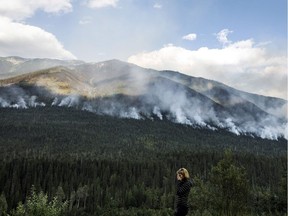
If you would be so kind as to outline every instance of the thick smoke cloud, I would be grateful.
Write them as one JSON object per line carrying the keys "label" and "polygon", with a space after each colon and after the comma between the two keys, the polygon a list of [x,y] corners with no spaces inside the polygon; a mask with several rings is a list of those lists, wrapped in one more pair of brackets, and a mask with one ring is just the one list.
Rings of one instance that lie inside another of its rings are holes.
{"label": "thick smoke cloud", "polygon": [[39,101],[37,96],[32,94],[32,95],[26,93],[25,90],[20,87],[16,86],[11,86],[8,88],[0,88],[0,93],[1,91],[0,98],[0,107],[9,108],[21,108],[26,109],[30,107],[46,106],[45,102]]}
{"label": "thick smoke cloud", "polygon": [[[82,86],[74,86],[75,89],[85,89],[85,91],[90,97],[85,97],[79,93],[79,95],[75,94],[67,95],[53,94],[41,87],[31,87],[15,85],[0,87],[0,107],[7,108],[20,108],[41,107],[45,106],[54,107],[72,107],[77,109],[91,112],[102,115],[108,115],[123,118],[161,120],[168,120],[176,123],[188,125],[195,128],[207,128],[213,130],[224,129],[238,135],[243,135],[256,136],[269,139],[277,139],[281,137],[288,139],[287,130],[287,116],[283,115],[283,107],[287,106],[287,102],[283,100],[274,98],[268,98],[241,92],[223,85],[218,84],[202,79],[187,77],[176,73],[160,72],[144,69],[129,65],[117,64],[114,62],[106,67],[104,63],[97,65],[87,65],[77,66],[74,73],[84,70],[87,80],[78,84]],[[274,112],[269,114],[269,110]]]}
{"label": "thick smoke cloud", "polygon": [[197,128],[207,128],[212,130],[225,129],[237,135],[245,134],[274,140],[284,136],[287,140],[287,122],[283,121],[282,123],[276,118],[272,116],[261,117],[259,121],[252,120],[243,122],[225,111],[215,111],[219,108],[214,108],[213,104],[198,95],[179,85],[176,85],[164,79],[159,86],[159,79],[156,83],[151,83],[147,88],[146,94],[139,97],[123,95],[119,95],[88,100],[77,95],[59,96],[54,97],[49,95],[49,100],[44,101],[43,96],[30,95],[26,91],[19,87],[15,86],[1,90],[0,101],[0,107],[7,108],[19,108],[26,109],[32,107],[54,106],[61,107],[71,107],[99,114],[114,116],[122,118],[143,119],[157,119],[161,120],[166,119],[176,123],[185,124]]}

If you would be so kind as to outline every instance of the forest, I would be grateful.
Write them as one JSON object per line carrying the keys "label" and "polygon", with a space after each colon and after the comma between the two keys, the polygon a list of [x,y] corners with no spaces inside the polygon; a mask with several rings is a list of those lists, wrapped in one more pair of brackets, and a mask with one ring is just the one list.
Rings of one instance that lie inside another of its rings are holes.
{"label": "forest", "polygon": [[175,196],[175,173],[181,167],[187,168],[193,180],[193,186],[189,196],[190,216],[239,215],[287,215],[287,140],[280,138],[276,140],[261,139],[247,134],[238,136],[222,129],[216,131],[174,123],[167,120],[147,119],[139,120],[118,118],[81,111],[72,108],[54,107],[37,107],[39,108],[22,109],[0,108],[0,215],[69,215],[73,216],[92,215],[141,215],[146,216],[173,215]]}

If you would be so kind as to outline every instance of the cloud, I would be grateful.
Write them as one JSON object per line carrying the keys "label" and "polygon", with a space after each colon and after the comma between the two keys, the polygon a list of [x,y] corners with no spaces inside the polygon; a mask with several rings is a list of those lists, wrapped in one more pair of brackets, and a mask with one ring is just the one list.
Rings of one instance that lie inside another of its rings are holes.
{"label": "cloud", "polygon": [[72,11],[72,7],[71,0],[26,0],[28,1],[20,0],[1,0],[0,9],[0,55],[3,56],[10,56],[8,55],[36,58],[46,58],[69,59],[75,59],[76,57],[71,53],[63,48],[63,46],[54,35],[38,27],[28,25],[23,22],[28,18],[33,16],[37,10],[41,10],[47,13],[67,13]]}
{"label": "cloud", "polygon": [[112,6],[110,7],[116,7],[118,2],[118,0],[90,0],[87,2],[87,6],[91,8],[100,8]]}
{"label": "cloud", "polygon": [[216,34],[218,41],[224,45],[225,46],[226,44],[230,44],[232,42],[230,41],[229,41],[227,37],[228,35],[229,34],[233,32],[234,31],[230,31],[229,29],[224,29],[222,30]]}
{"label": "cloud", "polygon": [[162,5],[158,3],[155,3],[153,6],[153,8],[160,9],[162,8]]}
{"label": "cloud", "polygon": [[197,34],[193,33],[186,35],[181,38],[185,40],[190,40],[191,41],[196,40],[197,36]]}
{"label": "cloud", "polygon": [[0,9],[0,16],[2,16],[7,17],[13,20],[26,20],[24,19],[31,17],[38,10],[42,10],[47,13],[66,13],[72,11],[72,4],[69,2],[72,0],[26,0],[28,1],[20,0],[1,0]]}
{"label": "cloud", "polygon": [[42,29],[37,27],[16,22],[12,21],[5,17],[0,17],[0,56],[9,56],[13,55],[32,58],[46,58],[69,59],[75,59],[76,57],[71,53],[63,48],[63,46],[52,33],[47,32]]}
{"label": "cloud", "polygon": [[211,49],[207,47],[202,47],[197,50],[191,50],[179,47],[173,45],[165,46],[161,49],[150,52],[145,52],[134,55],[128,58],[128,62],[130,62],[146,68],[153,68],[159,70],[173,70],[181,72],[191,76],[202,77],[222,82],[238,89],[263,95],[287,98],[287,92],[285,87],[287,86],[287,56],[275,55],[270,54],[266,48],[262,46],[260,47],[254,44],[254,40],[250,39],[228,44],[227,34],[231,31],[222,31],[218,39],[228,45],[218,49]]}
{"label": "cloud", "polygon": [[93,19],[92,17],[83,17],[79,22],[80,25],[86,25],[92,23]]}

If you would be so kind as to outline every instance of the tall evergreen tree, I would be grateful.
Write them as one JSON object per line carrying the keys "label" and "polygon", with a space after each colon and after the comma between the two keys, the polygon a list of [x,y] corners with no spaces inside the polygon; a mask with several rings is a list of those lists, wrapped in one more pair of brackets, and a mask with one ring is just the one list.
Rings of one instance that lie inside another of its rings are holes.
{"label": "tall evergreen tree", "polygon": [[47,195],[41,191],[37,194],[34,187],[33,186],[31,190],[31,194],[27,199],[27,200],[25,204],[19,203],[15,211],[12,211],[12,216],[27,216],[25,215],[34,216],[62,216],[65,212],[67,208],[68,204],[68,202],[63,202],[59,200],[55,196],[50,202]]}
{"label": "tall evergreen tree", "polygon": [[5,194],[3,192],[0,197],[0,216],[5,216],[7,212],[8,208],[8,206]]}
{"label": "tall evergreen tree", "polygon": [[211,173],[210,181],[213,186],[213,194],[211,194],[213,198],[213,202],[217,210],[221,215],[234,216],[239,215],[243,215],[243,211],[248,210],[245,207],[247,203],[248,194],[249,190],[247,177],[246,175],[246,171],[243,167],[239,167],[235,165],[233,158],[232,151],[226,149],[225,154],[223,159],[217,163],[217,165],[212,168]]}

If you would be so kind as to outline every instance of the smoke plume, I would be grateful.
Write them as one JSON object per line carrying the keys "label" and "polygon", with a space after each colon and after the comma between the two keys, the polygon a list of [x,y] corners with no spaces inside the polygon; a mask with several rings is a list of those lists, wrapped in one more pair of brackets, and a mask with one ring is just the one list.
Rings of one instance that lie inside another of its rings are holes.
{"label": "smoke plume", "polygon": [[[121,118],[170,120],[175,123],[188,125],[195,128],[207,128],[213,130],[224,129],[238,135],[247,135],[276,140],[282,137],[288,140],[287,129],[287,108],[287,101],[242,92],[219,83],[201,78],[195,78],[169,71],[162,72],[140,68],[134,65],[127,64],[117,61],[111,61],[106,63],[96,64],[80,64],[69,69],[69,79],[73,84],[65,80],[65,73],[61,75],[63,68],[57,74],[56,81],[60,76],[62,84],[66,82],[65,87],[73,85],[73,94],[57,94],[44,87],[33,85],[27,85],[23,86],[15,84],[0,87],[0,107],[7,108],[19,108],[26,109],[32,107],[52,106],[63,107],[72,107],[76,109],[92,112],[101,115],[107,115]],[[85,95],[81,94],[82,89]]]}

